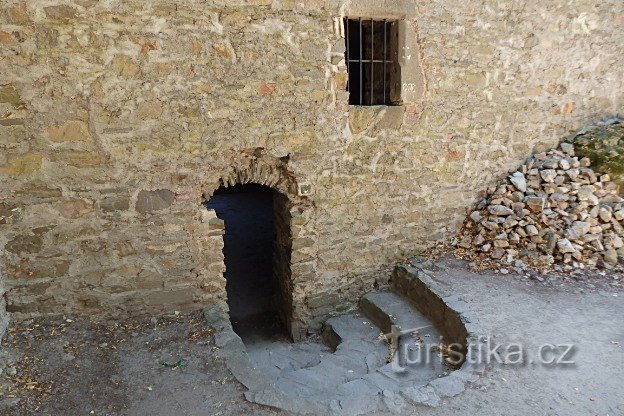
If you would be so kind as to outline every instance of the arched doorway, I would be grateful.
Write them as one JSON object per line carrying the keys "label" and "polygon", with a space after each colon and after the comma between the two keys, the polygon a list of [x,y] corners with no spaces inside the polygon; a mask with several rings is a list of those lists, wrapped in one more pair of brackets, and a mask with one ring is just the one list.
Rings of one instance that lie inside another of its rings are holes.
{"label": "arched doorway", "polygon": [[234,330],[245,340],[253,341],[259,338],[281,336],[286,335],[292,313],[290,269],[291,242],[289,205],[288,198],[268,186],[250,183],[230,186],[223,186],[216,190],[206,203],[207,208],[215,210],[216,216],[225,222],[224,253],[226,287],[230,317]]}

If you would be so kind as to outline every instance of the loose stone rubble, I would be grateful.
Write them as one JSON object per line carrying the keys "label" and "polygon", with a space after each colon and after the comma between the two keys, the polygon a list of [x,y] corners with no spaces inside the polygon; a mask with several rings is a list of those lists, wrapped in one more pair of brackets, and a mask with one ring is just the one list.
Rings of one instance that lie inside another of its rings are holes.
{"label": "loose stone rubble", "polygon": [[537,154],[517,171],[512,173],[499,184],[488,189],[488,195],[467,218],[456,244],[461,251],[466,251],[478,258],[492,260],[496,263],[511,264],[520,270],[526,266],[544,269],[559,263],[558,269],[568,270],[579,268],[613,268],[624,256],[623,239],[624,199],[617,194],[617,184],[610,179],[609,175],[600,175],[591,168],[589,159],[575,157],[574,144],[563,142],[558,149]]}

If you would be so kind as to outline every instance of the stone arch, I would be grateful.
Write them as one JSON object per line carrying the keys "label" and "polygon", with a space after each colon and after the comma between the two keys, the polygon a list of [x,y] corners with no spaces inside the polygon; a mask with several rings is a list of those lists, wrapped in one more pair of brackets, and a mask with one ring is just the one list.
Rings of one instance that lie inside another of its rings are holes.
{"label": "stone arch", "polygon": [[[312,241],[309,234],[301,224],[307,223],[310,216],[312,205],[309,199],[298,194],[298,185],[294,175],[288,166],[288,158],[279,158],[265,154],[260,148],[256,150],[242,153],[231,159],[232,163],[221,175],[213,176],[214,179],[200,185],[203,198],[202,204],[210,199],[218,188],[249,184],[263,185],[273,190],[279,197],[280,209],[276,210],[276,223],[277,235],[289,240],[277,242],[287,247],[287,252],[280,253],[276,258],[274,269],[280,276],[279,283],[283,301],[287,303],[283,309],[288,315],[283,317],[288,331],[295,341],[304,337],[307,331],[305,307],[301,295],[302,291],[295,288],[314,275],[308,271],[315,269],[315,265],[301,265],[303,259],[304,263],[315,258],[309,251],[317,249],[309,244],[301,244],[301,240]],[[201,221],[208,225],[204,235],[198,235],[197,241],[201,244],[200,251],[207,251],[211,259],[204,267],[204,280],[209,286],[214,288],[220,301],[219,308],[222,312],[229,313],[229,309],[225,287],[225,259],[222,253],[224,245],[225,224],[217,217],[215,212],[202,206]]]}
{"label": "stone arch", "polygon": [[256,149],[242,152],[229,160],[233,161],[231,165],[226,168],[223,174],[219,176],[215,182],[207,183],[202,186],[202,191],[204,198],[208,199],[216,189],[222,186],[232,186],[238,184],[256,183],[267,186],[274,189],[287,197],[291,202],[293,206],[309,207],[311,204],[307,197],[302,197],[298,195],[298,185],[296,180],[294,174],[288,166],[288,156],[280,158],[266,154],[263,149]]}

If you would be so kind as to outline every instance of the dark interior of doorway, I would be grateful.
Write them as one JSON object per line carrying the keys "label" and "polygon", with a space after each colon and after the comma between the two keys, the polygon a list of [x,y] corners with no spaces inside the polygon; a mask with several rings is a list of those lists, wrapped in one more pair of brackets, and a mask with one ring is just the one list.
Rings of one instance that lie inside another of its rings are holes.
{"label": "dark interior of doorway", "polygon": [[219,188],[207,202],[205,206],[216,211],[217,216],[225,222],[224,249],[226,287],[232,327],[245,342],[255,342],[267,338],[286,337],[283,300],[280,292],[279,271],[275,267],[281,256],[276,252],[281,249],[277,243],[276,210],[280,205],[277,200],[281,195],[267,186],[255,184],[245,184]]}

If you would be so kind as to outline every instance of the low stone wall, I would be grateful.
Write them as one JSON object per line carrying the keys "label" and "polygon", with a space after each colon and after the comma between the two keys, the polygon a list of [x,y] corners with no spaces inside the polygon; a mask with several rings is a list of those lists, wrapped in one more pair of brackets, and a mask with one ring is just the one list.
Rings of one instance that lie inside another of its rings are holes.
{"label": "low stone wall", "polygon": [[471,326],[472,319],[466,315],[468,304],[456,297],[449,296],[425,271],[417,268],[399,265],[393,271],[391,282],[391,286],[395,291],[409,299],[415,307],[428,317],[433,320],[437,327],[442,333],[447,344],[458,344],[467,348],[469,342],[477,342],[481,331],[475,327]]}
{"label": "low stone wall", "polygon": [[439,397],[448,397],[456,395],[464,391],[467,382],[475,381],[478,375],[483,374],[486,370],[487,357],[485,357],[487,338],[487,334],[477,322],[476,318],[470,314],[468,304],[455,295],[450,295],[420,266],[421,262],[416,259],[411,262],[413,267],[402,265],[395,267],[392,277],[391,284],[394,290],[410,299],[416,307],[433,320],[444,335],[446,344],[458,344],[464,346],[463,352],[465,358],[460,368],[445,376],[439,378],[428,383],[427,387],[432,388]]}

